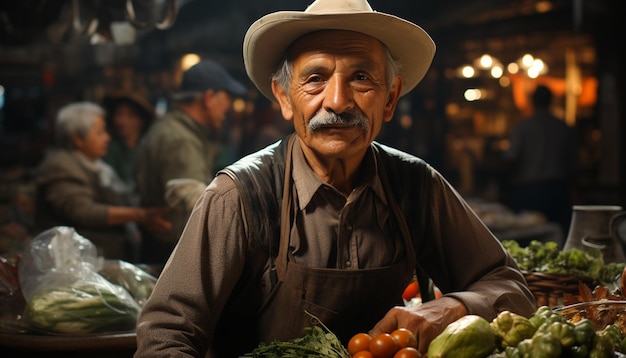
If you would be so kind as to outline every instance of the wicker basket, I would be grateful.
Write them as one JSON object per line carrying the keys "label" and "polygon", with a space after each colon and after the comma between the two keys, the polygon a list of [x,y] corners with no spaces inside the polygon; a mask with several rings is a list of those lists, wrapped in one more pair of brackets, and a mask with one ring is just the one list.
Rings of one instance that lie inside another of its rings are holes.
{"label": "wicker basket", "polygon": [[537,307],[544,306],[548,306],[551,308],[562,306],[563,302],[564,294],[568,293],[576,296],[580,295],[579,283],[582,283],[593,289],[595,283],[593,279],[581,277],[561,275],[530,271],[522,271],[530,289],[536,299]]}

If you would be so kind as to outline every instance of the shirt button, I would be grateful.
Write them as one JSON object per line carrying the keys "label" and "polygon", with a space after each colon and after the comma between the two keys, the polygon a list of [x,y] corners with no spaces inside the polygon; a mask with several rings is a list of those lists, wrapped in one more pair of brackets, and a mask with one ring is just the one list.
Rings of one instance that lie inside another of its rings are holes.
{"label": "shirt button", "polygon": [[346,261],[345,266],[347,267],[351,267],[352,266],[351,261]]}
{"label": "shirt button", "polygon": [[348,231],[352,231],[353,228],[352,225],[347,225],[346,228]]}

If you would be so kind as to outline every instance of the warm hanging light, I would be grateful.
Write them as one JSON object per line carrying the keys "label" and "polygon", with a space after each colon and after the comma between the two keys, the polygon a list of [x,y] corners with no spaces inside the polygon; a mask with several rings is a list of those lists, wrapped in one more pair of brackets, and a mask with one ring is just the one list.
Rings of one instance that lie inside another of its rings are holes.
{"label": "warm hanging light", "polygon": [[462,77],[467,78],[471,78],[475,76],[476,72],[473,66],[469,65],[465,65],[460,69],[460,73]]}
{"label": "warm hanging light", "polygon": [[519,61],[520,64],[523,69],[527,69],[530,68],[533,63],[534,59],[534,57],[530,54],[526,54],[522,56]]}
{"label": "warm hanging light", "polygon": [[487,54],[483,54],[480,58],[479,61],[481,68],[486,69],[493,67],[494,61],[493,57]]}
{"label": "warm hanging light", "polygon": [[509,64],[507,67],[507,71],[512,74],[516,74],[519,72],[520,68],[518,64],[514,62],[513,63],[509,63]]}
{"label": "warm hanging light", "polygon": [[492,77],[497,79],[498,78],[502,77],[504,71],[501,65],[494,65],[491,69],[490,73]]}

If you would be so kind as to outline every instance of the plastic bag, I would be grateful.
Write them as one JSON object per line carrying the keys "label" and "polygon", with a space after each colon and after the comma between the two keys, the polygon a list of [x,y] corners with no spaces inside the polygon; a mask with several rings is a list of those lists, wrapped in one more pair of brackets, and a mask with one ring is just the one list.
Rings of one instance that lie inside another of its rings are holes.
{"label": "plastic bag", "polygon": [[157,278],[144,270],[133,264],[122,260],[107,260],[99,273],[101,275],[109,281],[125,288],[140,306],[142,307],[152,292],[157,280]]}
{"label": "plastic bag", "polygon": [[113,284],[98,273],[105,260],[97,255],[97,248],[92,242],[78,234],[72,227],[58,226],[43,232],[32,240],[30,246],[24,253],[19,265],[19,278],[23,294],[27,302],[24,316],[31,330],[42,333],[67,334],[84,334],[117,332],[134,330],[140,307],[130,294],[123,287]]}

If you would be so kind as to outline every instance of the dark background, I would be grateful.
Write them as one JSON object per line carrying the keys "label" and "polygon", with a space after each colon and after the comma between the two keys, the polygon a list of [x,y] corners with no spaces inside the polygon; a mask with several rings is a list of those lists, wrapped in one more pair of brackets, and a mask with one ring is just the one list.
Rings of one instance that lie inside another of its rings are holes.
{"label": "dark background", "polygon": [[[577,202],[626,205],[626,171],[624,109],[624,58],[620,50],[623,34],[616,0],[464,0],[417,1],[413,0],[370,0],[373,9],[397,15],[420,25],[431,35],[437,45],[437,52],[427,78],[399,104],[397,118],[385,128],[379,139],[423,157],[444,173],[466,196],[482,196],[501,201],[506,194],[501,178],[506,175],[500,165],[501,146],[513,126],[522,116],[522,110],[514,104],[512,90],[482,79],[462,81],[451,74],[455,69],[487,52],[507,63],[529,51],[542,57],[550,66],[550,77],[565,78],[565,53],[575,52],[582,77],[594,78],[598,83],[595,104],[578,109],[575,127],[579,138],[581,168],[576,180]],[[260,123],[271,123],[276,114],[268,101],[258,95],[246,77],[241,52],[243,37],[250,24],[263,15],[278,10],[304,10],[309,0],[241,0],[219,1],[197,0],[134,0],[136,40],[129,44],[117,44],[109,31],[111,22],[128,21],[127,1],[24,0],[0,3],[0,85],[4,92],[0,99],[0,168],[5,174],[15,168],[31,168],[37,164],[51,141],[51,126],[56,110],[65,103],[79,99],[98,101],[109,91],[122,88],[136,90],[155,104],[167,106],[167,95],[177,84],[180,73],[180,57],[187,53],[216,58],[251,89],[247,100],[252,110],[236,115],[225,130],[225,141],[233,147],[233,158],[255,149],[244,145],[253,142]],[[477,103],[466,103],[461,95],[468,86],[485,86],[491,93],[490,99]],[[176,4],[173,26],[154,26],[167,17],[169,4]],[[464,171],[465,155],[470,157],[470,180]],[[551,5],[548,11],[540,11],[541,5]],[[95,18],[98,26],[89,28]]]}

